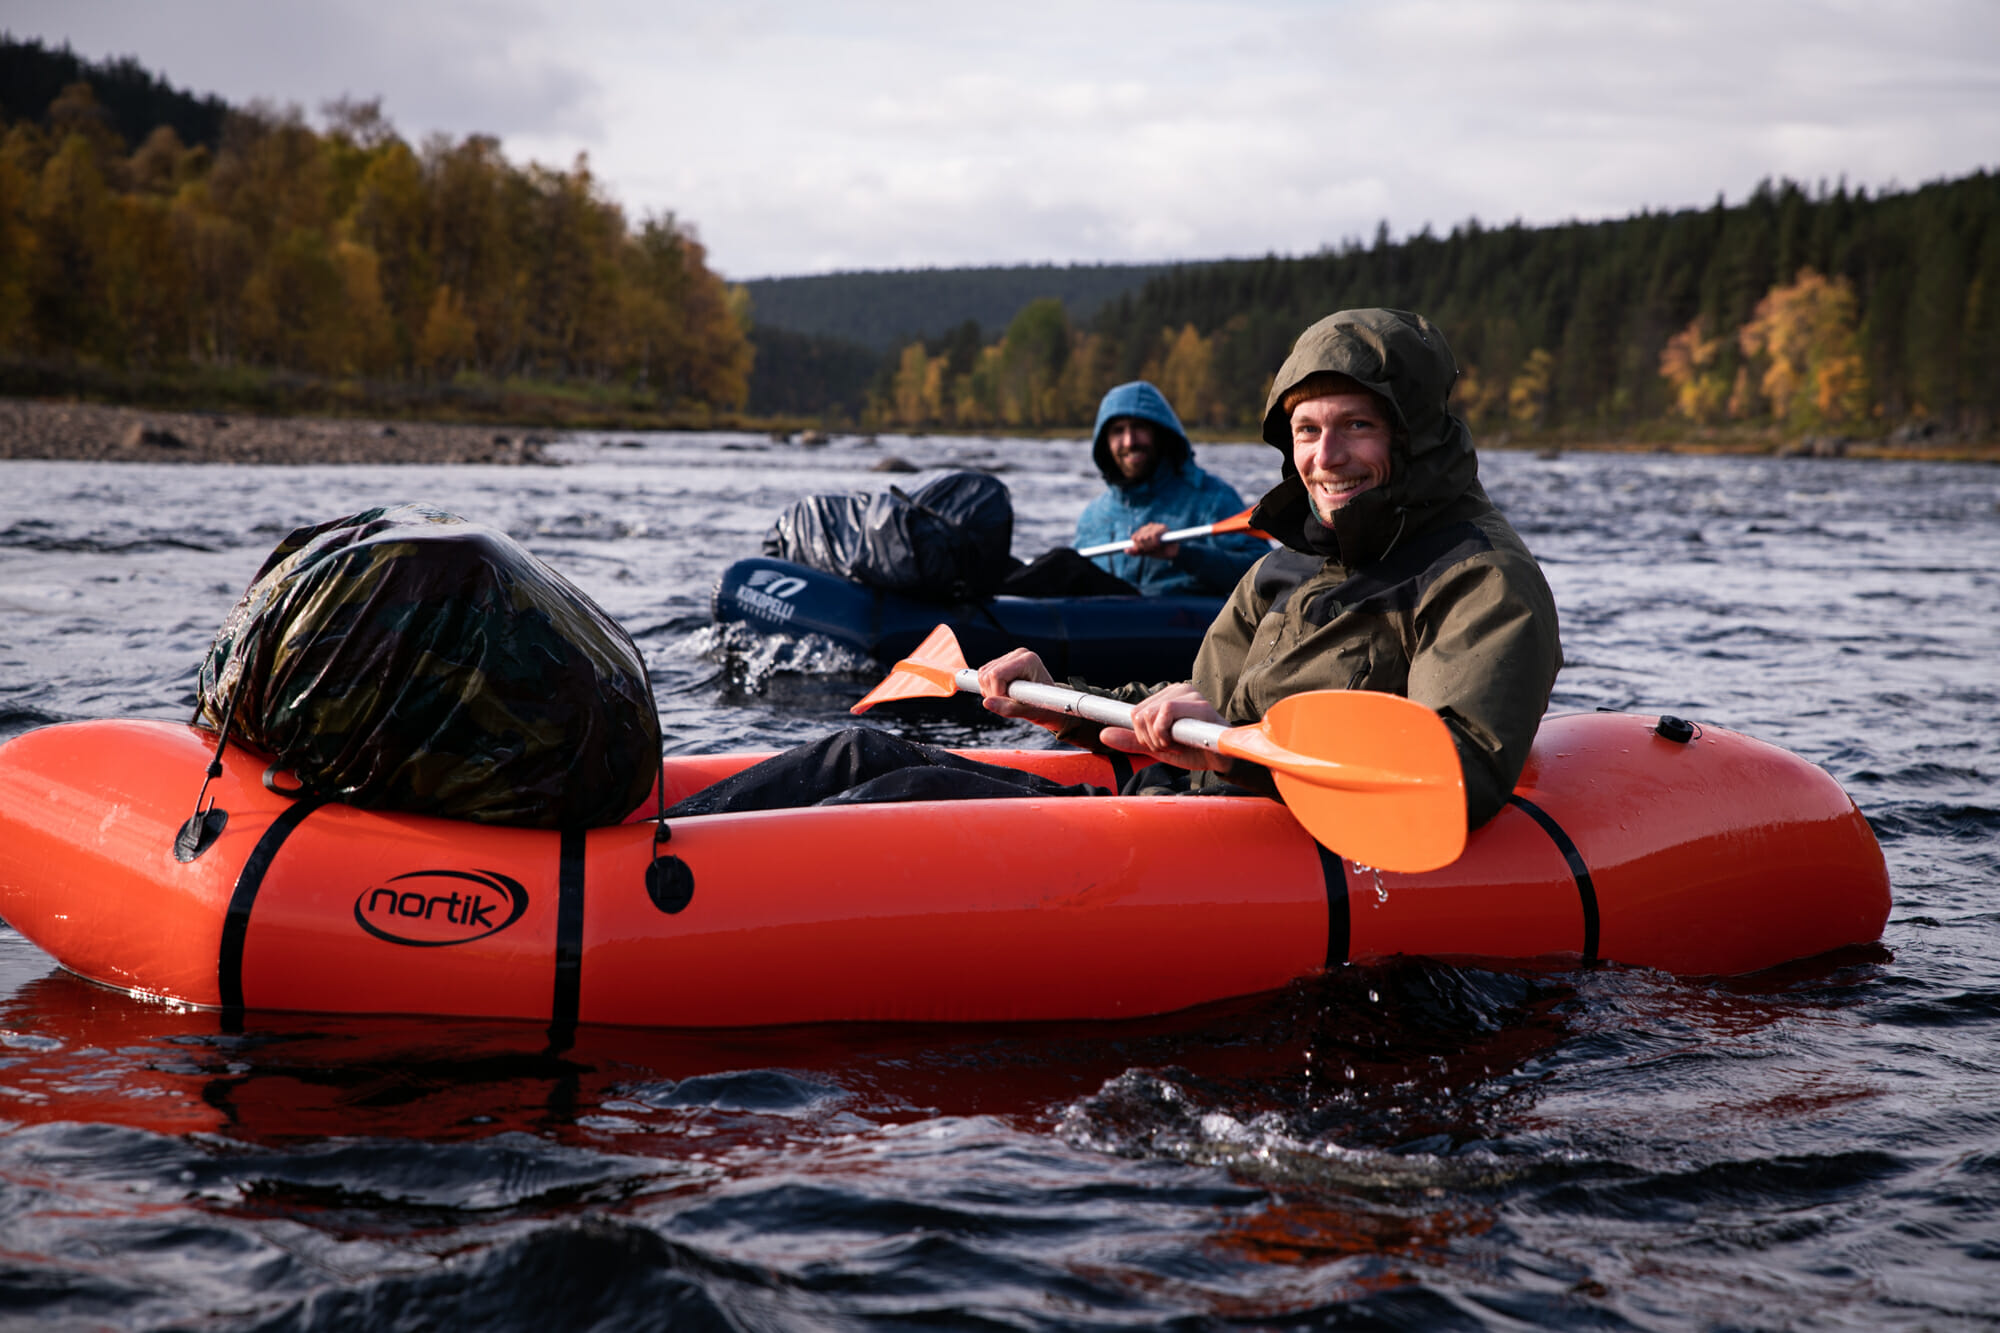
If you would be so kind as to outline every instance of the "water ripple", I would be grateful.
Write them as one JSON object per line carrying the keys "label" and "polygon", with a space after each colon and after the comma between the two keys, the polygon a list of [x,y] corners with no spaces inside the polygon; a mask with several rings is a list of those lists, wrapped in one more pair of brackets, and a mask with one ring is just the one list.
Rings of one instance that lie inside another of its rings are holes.
{"label": "water ripple", "polygon": [[[1565,619],[1558,708],[1673,712],[1755,734],[1824,766],[1860,801],[1886,855],[1898,900],[1882,943],[1737,979],[1688,979],[1632,968],[1508,968],[1399,959],[1156,1020],[970,1029],[854,1025],[723,1033],[586,1030],[559,1056],[534,1025],[252,1014],[236,1032],[216,1015],[105,991],[64,973],[12,929],[0,931],[0,1317],[11,1328],[620,1328],[1991,1327],[2000,1095],[2000,790],[1993,752],[2000,555],[2000,468],[1829,460],[1497,452],[1481,458],[1482,479],[1542,559]],[[205,468],[5,463],[14,516],[0,528],[0,738],[70,717],[187,717],[194,662],[267,551],[293,528],[377,504],[421,499],[514,533],[630,627],[646,656],[671,753],[782,747],[840,725],[879,667],[823,642],[712,629],[707,598],[728,561],[754,551],[780,508],[811,491],[881,489],[887,452],[933,474],[955,464],[1002,470],[1015,502],[1017,555],[1063,543],[1096,481],[1080,440],[838,439],[819,449],[743,435],[615,433],[551,446],[558,468]],[[876,723],[946,744],[1044,744],[1039,730],[943,705]],[[1200,461],[1254,495],[1276,476],[1272,449],[1200,445]]]}

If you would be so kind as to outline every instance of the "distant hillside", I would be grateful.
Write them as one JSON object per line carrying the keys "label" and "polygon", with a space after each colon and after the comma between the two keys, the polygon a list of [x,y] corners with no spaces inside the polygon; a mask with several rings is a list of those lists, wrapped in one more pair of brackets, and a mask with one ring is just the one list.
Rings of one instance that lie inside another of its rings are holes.
{"label": "distant hillside", "polygon": [[222,126],[230,108],[217,96],[200,97],[177,90],[127,56],[94,64],[75,55],[67,46],[46,49],[37,39],[19,40],[0,32],[0,120],[38,120],[67,85],[79,82],[89,83],[112,128],[129,146],[137,147],[157,125],[171,126],[184,145],[219,149]]}
{"label": "distant hillside", "polygon": [[1051,296],[1060,300],[1072,319],[1086,322],[1104,305],[1173,270],[1173,265],[1051,265],[849,272],[799,277],[758,279],[742,284],[750,294],[755,325],[855,343],[885,354],[914,340],[938,337],[970,320],[989,331],[1000,332],[1030,301]]}
{"label": "distant hillside", "polygon": [[765,324],[751,329],[750,340],[755,352],[748,380],[747,410],[755,416],[816,418],[832,422],[861,420],[867,408],[870,388],[884,369],[885,355],[849,340],[794,332]]}

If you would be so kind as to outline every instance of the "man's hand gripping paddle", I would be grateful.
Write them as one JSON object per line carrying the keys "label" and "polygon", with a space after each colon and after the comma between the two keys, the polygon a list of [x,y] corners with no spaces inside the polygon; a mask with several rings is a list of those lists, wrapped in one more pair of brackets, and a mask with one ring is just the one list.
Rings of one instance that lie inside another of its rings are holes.
{"label": "man's hand gripping paddle", "polygon": [[[1254,507],[1212,523],[1165,532],[1159,539],[1163,545],[1209,536],[1242,532],[1261,537],[1268,535],[1249,526]],[[1076,553],[1085,558],[1125,551],[1130,548],[1130,538],[1123,541],[1113,542],[1081,549]]]}
{"label": "man's hand gripping paddle", "polygon": [[[1316,842],[1365,866],[1407,873],[1435,870],[1458,859],[1466,837],[1466,810],[1460,761],[1446,725],[1434,711],[1403,697],[1375,692],[1332,690],[1301,693],[1279,701],[1258,724],[1234,727],[1184,717],[1171,733],[1181,743],[1261,764],[1271,771],[1287,808]],[[981,691],[949,626],[940,625],[851,711],[861,714],[877,702]],[[1012,699],[1107,725],[1130,727],[1133,705],[1065,688],[1016,680],[1008,689]]]}

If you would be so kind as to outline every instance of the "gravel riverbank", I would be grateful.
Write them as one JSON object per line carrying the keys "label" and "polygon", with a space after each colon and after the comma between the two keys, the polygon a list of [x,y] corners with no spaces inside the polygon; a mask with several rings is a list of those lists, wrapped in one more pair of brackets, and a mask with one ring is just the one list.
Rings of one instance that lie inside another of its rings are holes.
{"label": "gravel riverbank", "polygon": [[[542,464],[545,446],[567,437],[562,429],[338,417],[268,416],[230,411],[171,411],[66,401],[0,397],[0,459],[215,463],[461,463]],[[1531,450],[1548,458],[1569,452],[1744,454],[2000,463],[2000,440],[1960,440],[1934,429],[1909,427],[1881,439],[1810,437],[1797,440],[1704,434],[1676,441],[1541,441],[1511,439],[1505,430],[1480,437],[1480,451]],[[746,432],[790,439],[794,433],[750,425]],[[809,445],[826,442],[819,430],[801,431],[798,442]],[[1197,445],[1249,441],[1200,436]],[[1044,434],[1081,437],[1082,429]],[[977,432],[965,432],[967,439],[986,438]]]}
{"label": "gravel riverbank", "polygon": [[92,404],[0,399],[0,458],[209,463],[539,463],[551,435],[504,427],[336,418],[272,417],[220,412],[173,412]]}

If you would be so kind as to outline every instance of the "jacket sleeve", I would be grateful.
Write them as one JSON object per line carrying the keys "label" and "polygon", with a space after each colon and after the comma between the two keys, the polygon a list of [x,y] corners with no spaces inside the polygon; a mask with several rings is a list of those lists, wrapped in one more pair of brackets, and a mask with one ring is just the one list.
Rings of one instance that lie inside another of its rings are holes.
{"label": "jacket sleeve", "polygon": [[1532,557],[1504,550],[1459,563],[1431,585],[1416,609],[1407,690],[1409,697],[1438,711],[1452,731],[1465,779],[1469,827],[1479,827],[1501,809],[1519,778],[1562,661],[1554,599]]}
{"label": "jacket sleeve", "polygon": [[[1138,525],[1128,507],[1115,492],[1108,489],[1088,504],[1079,516],[1074,547],[1079,550],[1092,546],[1124,541]],[[1143,593],[1164,572],[1165,566],[1158,561],[1117,551],[1088,558],[1101,570],[1125,581]]]}

